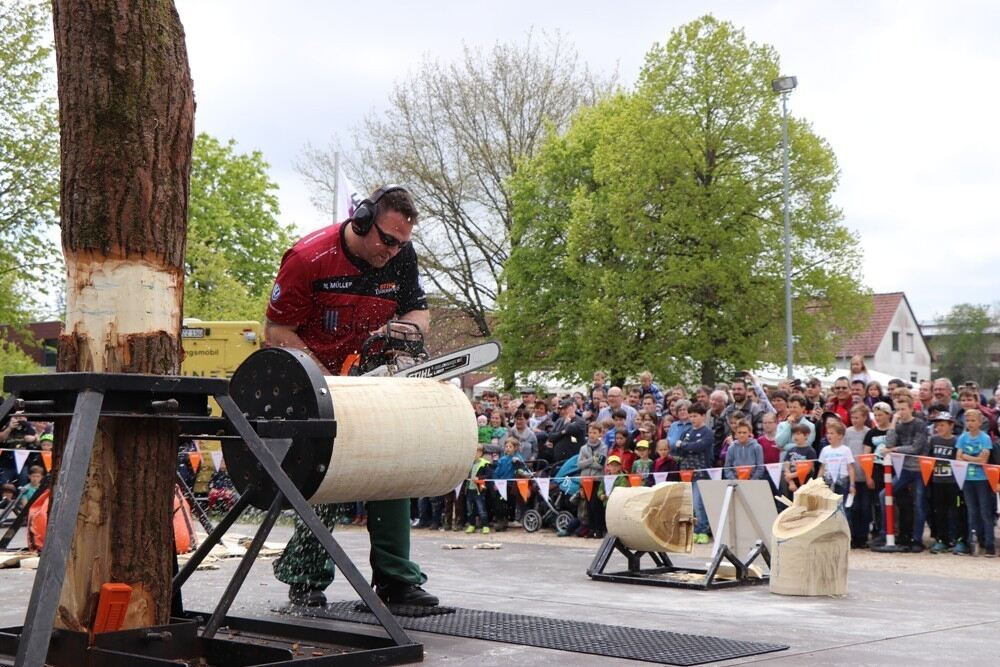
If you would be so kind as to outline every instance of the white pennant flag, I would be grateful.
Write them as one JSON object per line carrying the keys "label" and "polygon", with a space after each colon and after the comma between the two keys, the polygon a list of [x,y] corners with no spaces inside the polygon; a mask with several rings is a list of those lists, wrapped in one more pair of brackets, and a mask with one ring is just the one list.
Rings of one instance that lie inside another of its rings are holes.
{"label": "white pennant flag", "polygon": [[903,467],[905,456],[904,454],[891,453],[891,459],[893,470],[894,481],[898,478]]}
{"label": "white pennant flag", "polygon": [[618,476],[612,475],[605,475],[603,481],[606,495],[610,495],[614,486],[615,481]]}
{"label": "white pennant flag", "polygon": [[214,470],[219,471],[221,468],[223,456],[221,451],[214,451],[210,452]]}
{"label": "white pennant flag", "polygon": [[768,464],[765,467],[775,487],[780,487],[780,480],[782,465],[780,462]]}
{"label": "white pennant flag", "polygon": [[460,495],[463,484],[468,480],[463,480],[455,487],[454,491],[454,495],[457,497]]}
{"label": "white pennant flag", "polygon": [[722,468],[715,467],[717,468],[709,468],[707,471],[710,479],[715,480],[720,480],[722,476]]}
{"label": "white pennant flag", "polygon": [[656,472],[652,473],[654,480],[654,484],[659,484],[665,482],[667,477],[668,473],[664,472]]}
{"label": "white pennant flag", "polygon": [[968,461],[962,461],[955,460],[950,461],[951,469],[956,482],[961,490],[963,488],[967,473],[968,465],[969,465]]}
{"label": "white pennant flag", "polygon": [[550,478],[538,478],[534,480],[538,487],[540,494],[545,498],[549,498]]}
{"label": "white pennant flag", "polygon": [[27,450],[14,449],[13,451],[15,459],[17,472],[20,473],[22,470],[28,457],[31,452]]}
{"label": "white pennant flag", "polygon": [[495,486],[499,494],[505,502],[508,497],[507,490],[507,480],[500,479],[494,481]]}

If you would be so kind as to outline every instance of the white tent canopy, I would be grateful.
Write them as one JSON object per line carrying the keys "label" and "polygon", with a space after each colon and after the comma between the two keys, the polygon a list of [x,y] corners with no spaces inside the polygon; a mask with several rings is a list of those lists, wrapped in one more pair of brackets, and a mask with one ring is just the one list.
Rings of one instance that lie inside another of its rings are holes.
{"label": "white tent canopy", "polygon": [[[584,385],[575,384],[559,378],[554,373],[542,372],[534,372],[525,374],[519,373],[515,375],[515,387],[532,387],[544,390],[547,395],[570,394],[577,391],[586,393],[588,388]],[[485,391],[490,390],[499,392],[503,390],[501,378],[491,377],[475,385],[473,389],[473,396],[479,396]]]}
{"label": "white tent canopy", "polygon": [[[805,380],[814,376],[820,380],[824,388],[829,388],[838,377],[850,376],[849,369],[829,369],[807,366],[793,366],[794,377]],[[772,364],[766,364],[754,370],[754,374],[762,384],[775,385],[786,379],[785,367]],[[885,373],[869,369],[867,372],[871,380],[879,381],[885,391],[889,381],[896,378]],[[904,379],[904,383],[912,389],[916,388],[916,383],[909,382]]]}

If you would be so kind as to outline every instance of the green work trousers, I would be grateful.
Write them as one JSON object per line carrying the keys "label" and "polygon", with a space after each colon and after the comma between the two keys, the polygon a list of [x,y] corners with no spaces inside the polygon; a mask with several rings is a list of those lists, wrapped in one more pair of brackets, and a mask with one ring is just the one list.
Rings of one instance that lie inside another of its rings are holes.
{"label": "green work trousers", "polygon": [[[374,501],[366,503],[367,525],[371,540],[370,561],[373,573],[373,584],[380,585],[397,582],[421,585],[427,578],[416,563],[410,560],[410,499]],[[334,579],[334,564],[325,549],[296,514],[294,533],[283,553],[274,563],[273,567],[276,578],[286,584],[302,584],[317,590],[325,589]],[[326,527],[332,532],[336,523],[336,505],[318,505],[313,508]]]}

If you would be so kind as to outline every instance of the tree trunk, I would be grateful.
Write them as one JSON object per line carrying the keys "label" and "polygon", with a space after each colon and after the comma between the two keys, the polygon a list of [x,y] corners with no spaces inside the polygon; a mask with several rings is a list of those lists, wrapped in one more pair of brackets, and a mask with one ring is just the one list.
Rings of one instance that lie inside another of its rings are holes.
{"label": "tree trunk", "polygon": [[[59,344],[57,370],[165,374],[178,373],[181,357],[180,340],[187,205],[193,135],[194,99],[182,27],[172,2],[165,0],[53,0],[60,114],[62,243],[67,267],[67,325]],[[100,585],[107,582],[127,583],[134,588],[125,628],[157,625],[169,621],[172,556],[171,501],[177,454],[177,425],[156,420],[101,420],[61,597],[57,625],[91,627]],[[65,440],[65,423],[58,433]]]}

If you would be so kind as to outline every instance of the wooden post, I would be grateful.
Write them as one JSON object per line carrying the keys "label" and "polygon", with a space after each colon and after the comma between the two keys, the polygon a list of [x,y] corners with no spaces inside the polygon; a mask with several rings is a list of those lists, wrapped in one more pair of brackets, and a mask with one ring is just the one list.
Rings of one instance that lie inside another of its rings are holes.
{"label": "wooden post", "polygon": [[850,538],[850,530],[842,504],[843,496],[832,492],[822,479],[812,479],[794,493],[794,503],[778,516],[773,525],[772,532],[770,589],[772,593],[787,595],[814,596],[845,595],[847,591],[848,557]]}
{"label": "wooden post", "polygon": [[[182,26],[171,0],[53,0],[61,138],[61,229],[68,276],[66,329],[60,339],[57,370],[168,374],[179,372],[184,250],[193,131],[194,98]],[[76,629],[91,627],[100,585],[112,581],[134,587],[125,628],[143,627],[169,621],[172,556],[171,501],[177,454],[176,425],[152,420],[103,420],[99,429],[61,597],[57,625]]]}

